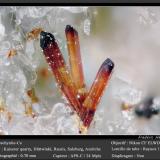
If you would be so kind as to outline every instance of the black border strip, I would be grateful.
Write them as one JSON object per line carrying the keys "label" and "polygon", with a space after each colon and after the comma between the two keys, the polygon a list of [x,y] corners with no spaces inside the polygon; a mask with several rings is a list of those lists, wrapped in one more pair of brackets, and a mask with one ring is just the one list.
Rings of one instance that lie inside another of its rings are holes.
{"label": "black border strip", "polygon": [[158,0],[0,0],[0,6],[138,6],[156,6],[160,4],[160,1]]}
{"label": "black border strip", "polygon": [[74,140],[83,139],[95,139],[93,140],[100,139],[132,139],[136,140],[137,139],[142,139],[139,137],[144,137],[145,140],[149,140],[154,139],[155,141],[155,137],[158,136],[160,140],[160,135],[1,135],[0,138],[0,140],[7,139],[76,139]]}
{"label": "black border strip", "polygon": [[152,2],[140,2],[142,1],[136,2],[132,2],[134,0],[131,0],[131,2],[127,1],[129,2],[124,2],[118,3],[119,2],[115,3],[113,2],[103,3],[99,2],[95,3],[91,2],[82,3],[82,2],[80,3],[76,2],[78,3],[73,3],[73,0],[72,3],[66,2],[65,4],[64,2],[62,3],[57,2],[53,3],[49,3],[45,2],[35,3],[34,0],[33,1],[33,3],[11,3],[4,1],[6,2],[1,2],[1,0],[0,1],[0,7],[3,6],[45,6],[43,7],[48,6],[54,6],[56,7],[61,6],[66,7],[64,6],[68,7],[67,6],[73,7],[80,6],[136,6],[134,7],[139,6],[143,6],[141,7],[150,6],[148,7],[155,6],[160,6],[160,1],[158,2],[156,2],[156,0],[151,3]]}

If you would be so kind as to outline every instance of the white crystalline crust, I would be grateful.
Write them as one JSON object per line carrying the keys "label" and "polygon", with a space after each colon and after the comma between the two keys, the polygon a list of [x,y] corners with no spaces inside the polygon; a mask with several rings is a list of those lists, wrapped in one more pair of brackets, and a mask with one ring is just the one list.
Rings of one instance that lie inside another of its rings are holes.
{"label": "white crystalline crust", "polygon": [[75,114],[73,114],[70,108],[64,104],[62,103],[56,103],[58,104],[54,105],[52,110],[50,114],[48,115],[42,116],[37,118],[37,120],[35,124],[35,127],[33,131],[33,134],[48,135],[48,134],[51,135],[56,134],[54,135],[65,134],[69,134],[67,135],[74,134],[78,134],[79,132],[78,123],[76,119],[77,119]]}
{"label": "white crystalline crust", "polygon": [[45,115],[33,118],[25,116],[25,115],[18,116],[18,114],[14,119],[14,125],[10,126],[8,126],[9,129],[7,130],[8,134],[15,135],[27,134],[30,135],[58,135],[69,134],[67,135],[74,134],[78,134],[79,132],[78,123],[76,119],[76,115],[72,113],[72,112],[69,107],[62,103],[57,103],[52,107],[52,111],[49,113],[48,113]]}

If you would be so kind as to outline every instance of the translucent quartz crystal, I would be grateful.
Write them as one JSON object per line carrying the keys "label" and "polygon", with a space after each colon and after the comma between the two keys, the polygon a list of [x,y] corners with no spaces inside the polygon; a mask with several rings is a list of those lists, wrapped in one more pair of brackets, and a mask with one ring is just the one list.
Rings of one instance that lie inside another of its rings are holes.
{"label": "translucent quartz crystal", "polygon": [[0,113],[0,135],[8,135],[9,134],[8,131],[9,125],[7,115],[6,113]]}
{"label": "translucent quartz crystal", "polygon": [[33,131],[33,134],[40,135],[53,135],[67,134],[71,135],[74,134],[78,134],[79,132],[79,124],[78,119],[75,113],[74,115],[73,113],[69,107],[62,103],[57,103],[51,108],[53,108],[50,114],[45,115],[37,118],[37,122],[35,123],[35,127]]}
{"label": "translucent quartz crystal", "polygon": [[14,14],[16,18],[15,20],[16,26],[19,31],[24,37],[25,39],[25,34],[30,31],[34,28],[36,27],[40,27],[45,28],[45,26],[48,22],[47,23],[46,18],[47,14],[53,10],[55,9],[52,7],[33,7],[29,6],[31,7],[22,7],[16,8],[16,11],[12,13]]}
{"label": "translucent quartz crystal", "polygon": [[0,39],[2,39],[5,34],[5,30],[4,26],[0,23]]}
{"label": "translucent quartz crystal", "polygon": [[75,113],[74,115],[73,113],[69,107],[62,103],[57,103],[52,107],[52,111],[51,112],[46,114],[47,115],[43,115],[33,118],[29,116],[23,115],[25,114],[18,115],[14,115],[13,119],[10,124],[9,122],[8,124],[8,119],[7,119],[5,114],[1,114],[0,112],[0,123],[1,121],[0,130],[1,130],[3,134],[20,135],[28,134],[30,135],[34,134],[39,135],[57,135],[66,134],[70,135],[75,134],[79,134],[79,120]]}
{"label": "translucent quartz crystal", "polygon": [[25,52],[28,56],[28,58],[32,59],[33,55],[35,52],[34,41],[28,41],[26,44],[25,49],[26,47]]}
{"label": "translucent quartz crystal", "polygon": [[[21,53],[12,57],[8,58],[6,53],[1,53],[0,60],[3,63],[0,63],[0,96],[5,100],[6,104],[10,110],[11,111],[18,112],[22,112],[24,109],[22,104],[23,100],[23,96],[25,93],[26,89],[35,83],[36,77],[35,72],[31,67],[31,66],[27,61],[26,57]],[[15,93],[16,91],[16,95]]]}
{"label": "translucent quartz crystal", "polygon": [[[0,78],[1,90],[0,88],[2,95],[4,92],[5,96],[7,94],[14,93],[16,89],[17,93],[17,96],[21,95],[24,90],[26,86],[26,77],[25,77],[23,72],[16,64],[12,64],[13,61],[6,60],[6,64],[5,62],[3,66],[2,64],[0,67]],[[14,73],[16,74],[11,74]]]}
{"label": "translucent quartz crystal", "polygon": [[36,118],[32,118],[32,117],[21,114],[22,115],[15,115],[13,121],[12,121],[10,126],[8,130],[8,134],[13,135],[32,135],[33,133],[32,134],[34,127],[34,125],[36,121]]}
{"label": "translucent quartz crystal", "polygon": [[89,36],[90,34],[91,27],[90,29],[91,26],[91,23],[90,18],[89,20],[88,18],[84,20],[84,33]]}
{"label": "translucent quartz crystal", "polygon": [[131,105],[132,105],[136,104],[140,102],[142,98],[142,91],[139,90],[134,87],[133,86],[132,84],[127,81],[117,77],[116,76],[113,80],[112,84],[113,88],[112,87],[113,92],[112,93],[115,98],[120,100]]}

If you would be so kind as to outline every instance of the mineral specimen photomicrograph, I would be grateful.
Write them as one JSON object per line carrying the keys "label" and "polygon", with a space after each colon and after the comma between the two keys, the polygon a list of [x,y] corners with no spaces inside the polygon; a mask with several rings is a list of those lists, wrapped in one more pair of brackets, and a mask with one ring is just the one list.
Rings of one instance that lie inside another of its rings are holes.
{"label": "mineral specimen photomicrograph", "polygon": [[160,104],[160,75],[158,71],[160,55],[159,52],[159,27],[160,11],[159,7],[102,7],[98,6],[86,7],[45,7],[32,6],[28,7],[16,6],[1,6],[0,9],[0,134],[5,135],[65,135],[94,134],[98,135],[119,134],[160,134],[159,122]]}

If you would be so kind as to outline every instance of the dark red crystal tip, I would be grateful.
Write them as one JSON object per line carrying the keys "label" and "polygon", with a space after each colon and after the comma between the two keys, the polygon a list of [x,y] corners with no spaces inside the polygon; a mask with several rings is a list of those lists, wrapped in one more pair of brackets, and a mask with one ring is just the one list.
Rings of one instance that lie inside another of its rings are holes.
{"label": "dark red crystal tip", "polygon": [[40,45],[43,50],[47,47],[47,45],[51,43],[51,42],[55,42],[55,40],[54,36],[50,33],[42,31],[40,34]]}
{"label": "dark red crystal tip", "polygon": [[102,66],[108,71],[111,72],[114,67],[114,64],[112,60],[108,58],[103,62]]}
{"label": "dark red crystal tip", "polygon": [[77,34],[79,33],[70,25],[66,25],[65,32],[68,33],[70,33],[68,32]]}

